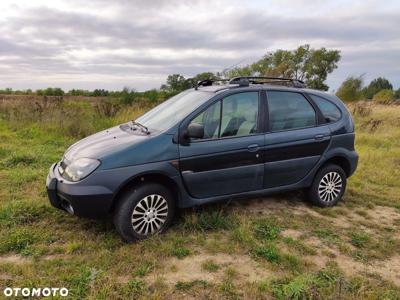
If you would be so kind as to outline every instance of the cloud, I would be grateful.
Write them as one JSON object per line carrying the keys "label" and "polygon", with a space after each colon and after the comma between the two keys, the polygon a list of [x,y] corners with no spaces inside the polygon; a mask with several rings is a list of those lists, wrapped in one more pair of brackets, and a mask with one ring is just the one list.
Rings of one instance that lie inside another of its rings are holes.
{"label": "cloud", "polygon": [[259,58],[266,52],[280,48],[293,48],[306,43],[314,47],[327,47],[341,50],[343,57],[338,69],[327,79],[334,89],[348,75],[367,73],[367,78],[387,74],[396,86],[400,83],[399,67],[400,37],[398,33],[400,4],[390,0],[383,8],[377,1],[356,1],[351,4],[341,0],[333,2],[319,1],[312,3],[308,1],[298,1],[296,5],[291,5],[291,1],[250,2],[234,1],[130,1],[126,0],[114,1],[97,0],[93,1],[40,0],[33,2],[1,3],[4,8],[0,23],[0,84],[16,88],[36,88],[56,85],[67,89],[75,87],[119,89],[126,85],[142,90],[159,86],[168,74],[179,73],[189,76],[205,71],[218,71],[242,61],[249,63]]}

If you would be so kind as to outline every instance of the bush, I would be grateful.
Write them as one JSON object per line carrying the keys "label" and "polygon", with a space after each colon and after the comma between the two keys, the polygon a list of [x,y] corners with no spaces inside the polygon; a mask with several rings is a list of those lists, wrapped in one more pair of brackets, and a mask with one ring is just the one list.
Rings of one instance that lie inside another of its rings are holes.
{"label": "bush", "polygon": [[363,95],[368,99],[372,99],[374,95],[381,91],[382,90],[388,89],[392,90],[393,88],[392,84],[385,78],[380,77],[371,81],[369,85],[363,89]]}
{"label": "bush", "polygon": [[374,95],[373,100],[381,104],[391,104],[394,100],[394,95],[393,91],[389,89],[384,89],[386,90],[381,90],[381,91]]}
{"label": "bush", "polygon": [[336,94],[337,97],[344,101],[349,102],[360,100],[362,94],[361,91],[363,81],[361,76],[359,77],[350,77],[345,80],[339,88]]}

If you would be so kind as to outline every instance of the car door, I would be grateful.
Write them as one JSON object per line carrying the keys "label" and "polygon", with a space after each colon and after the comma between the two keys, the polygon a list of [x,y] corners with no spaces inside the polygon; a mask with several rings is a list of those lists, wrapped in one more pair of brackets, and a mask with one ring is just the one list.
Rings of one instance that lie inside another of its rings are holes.
{"label": "car door", "polygon": [[204,125],[204,138],[192,139],[179,145],[180,159],[180,171],[185,185],[188,191],[193,197],[202,198],[231,194],[262,189],[264,169],[261,152],[264,141],[264,136],[260,129],[260,108],[259,91],[249,91],[231,94],[213,103],[182,126],[187,126],[191,123],[198,123]]}
{"label": "car door", "polygon": [[264,161],[265,170],[264,181],[264,188],[271,188],[293,184],[304,178],[318,162],[329,144],[331,135],[328,125],[322,125],[318,126],[319,116],[318,108],[301,93],[284,90],[271,90],[266,92],[267,98],[267,107],[268,113],[267,132],[265,136]]}

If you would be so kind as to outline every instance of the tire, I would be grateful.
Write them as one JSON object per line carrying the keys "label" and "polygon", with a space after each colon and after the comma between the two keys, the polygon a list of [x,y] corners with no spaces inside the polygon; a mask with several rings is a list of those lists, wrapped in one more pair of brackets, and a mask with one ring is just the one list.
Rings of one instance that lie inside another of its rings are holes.
{"label": "tire", "polygon": [[321,168],[317,173],[315,177],[311,186],[308,191],[308,199],[315,205],[322,207],[331,207],[336,205],[341,199],[345,191],[346,187],[347,178],[345,173],[343,169],[337,165],[333,164],[329,164]]}
{"label": "tire", "polygon": [[114,211],[113,221],[117,231],[126,242],[132,242],[146,238],[151,235],[164,232],[172,222],[175,210],[175,203],[172,193],[165,186],[154,183],[146,183],[132,188],[123,194],[119,200]]}

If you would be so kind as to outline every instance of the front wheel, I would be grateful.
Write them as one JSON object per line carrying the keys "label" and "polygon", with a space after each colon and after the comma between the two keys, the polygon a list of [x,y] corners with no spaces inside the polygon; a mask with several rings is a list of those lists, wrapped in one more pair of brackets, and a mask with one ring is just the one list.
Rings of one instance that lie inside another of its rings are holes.
{"label": "front wheel", "polygon": [[315,177],[312,185],[308,191],[308,197],[311,202],[316,205],[322,207],[330,207],[335,205],[339,202],[343,195],[345,191],[347,178],[345,173],[342,168],[333,164],[331,164],[326,166],[319,170]]}
{"label": "front wheel", "polygon": [[125,241],[132,242],[136,240],[143,239],[151,235],[163,232],[170,224],[173,218],[175,206],[173,197],[170,191],[162,185],[153,183],[148,183],[133,188],[123,194],[117,205],[114,214],[114,222],[116,229]]}

